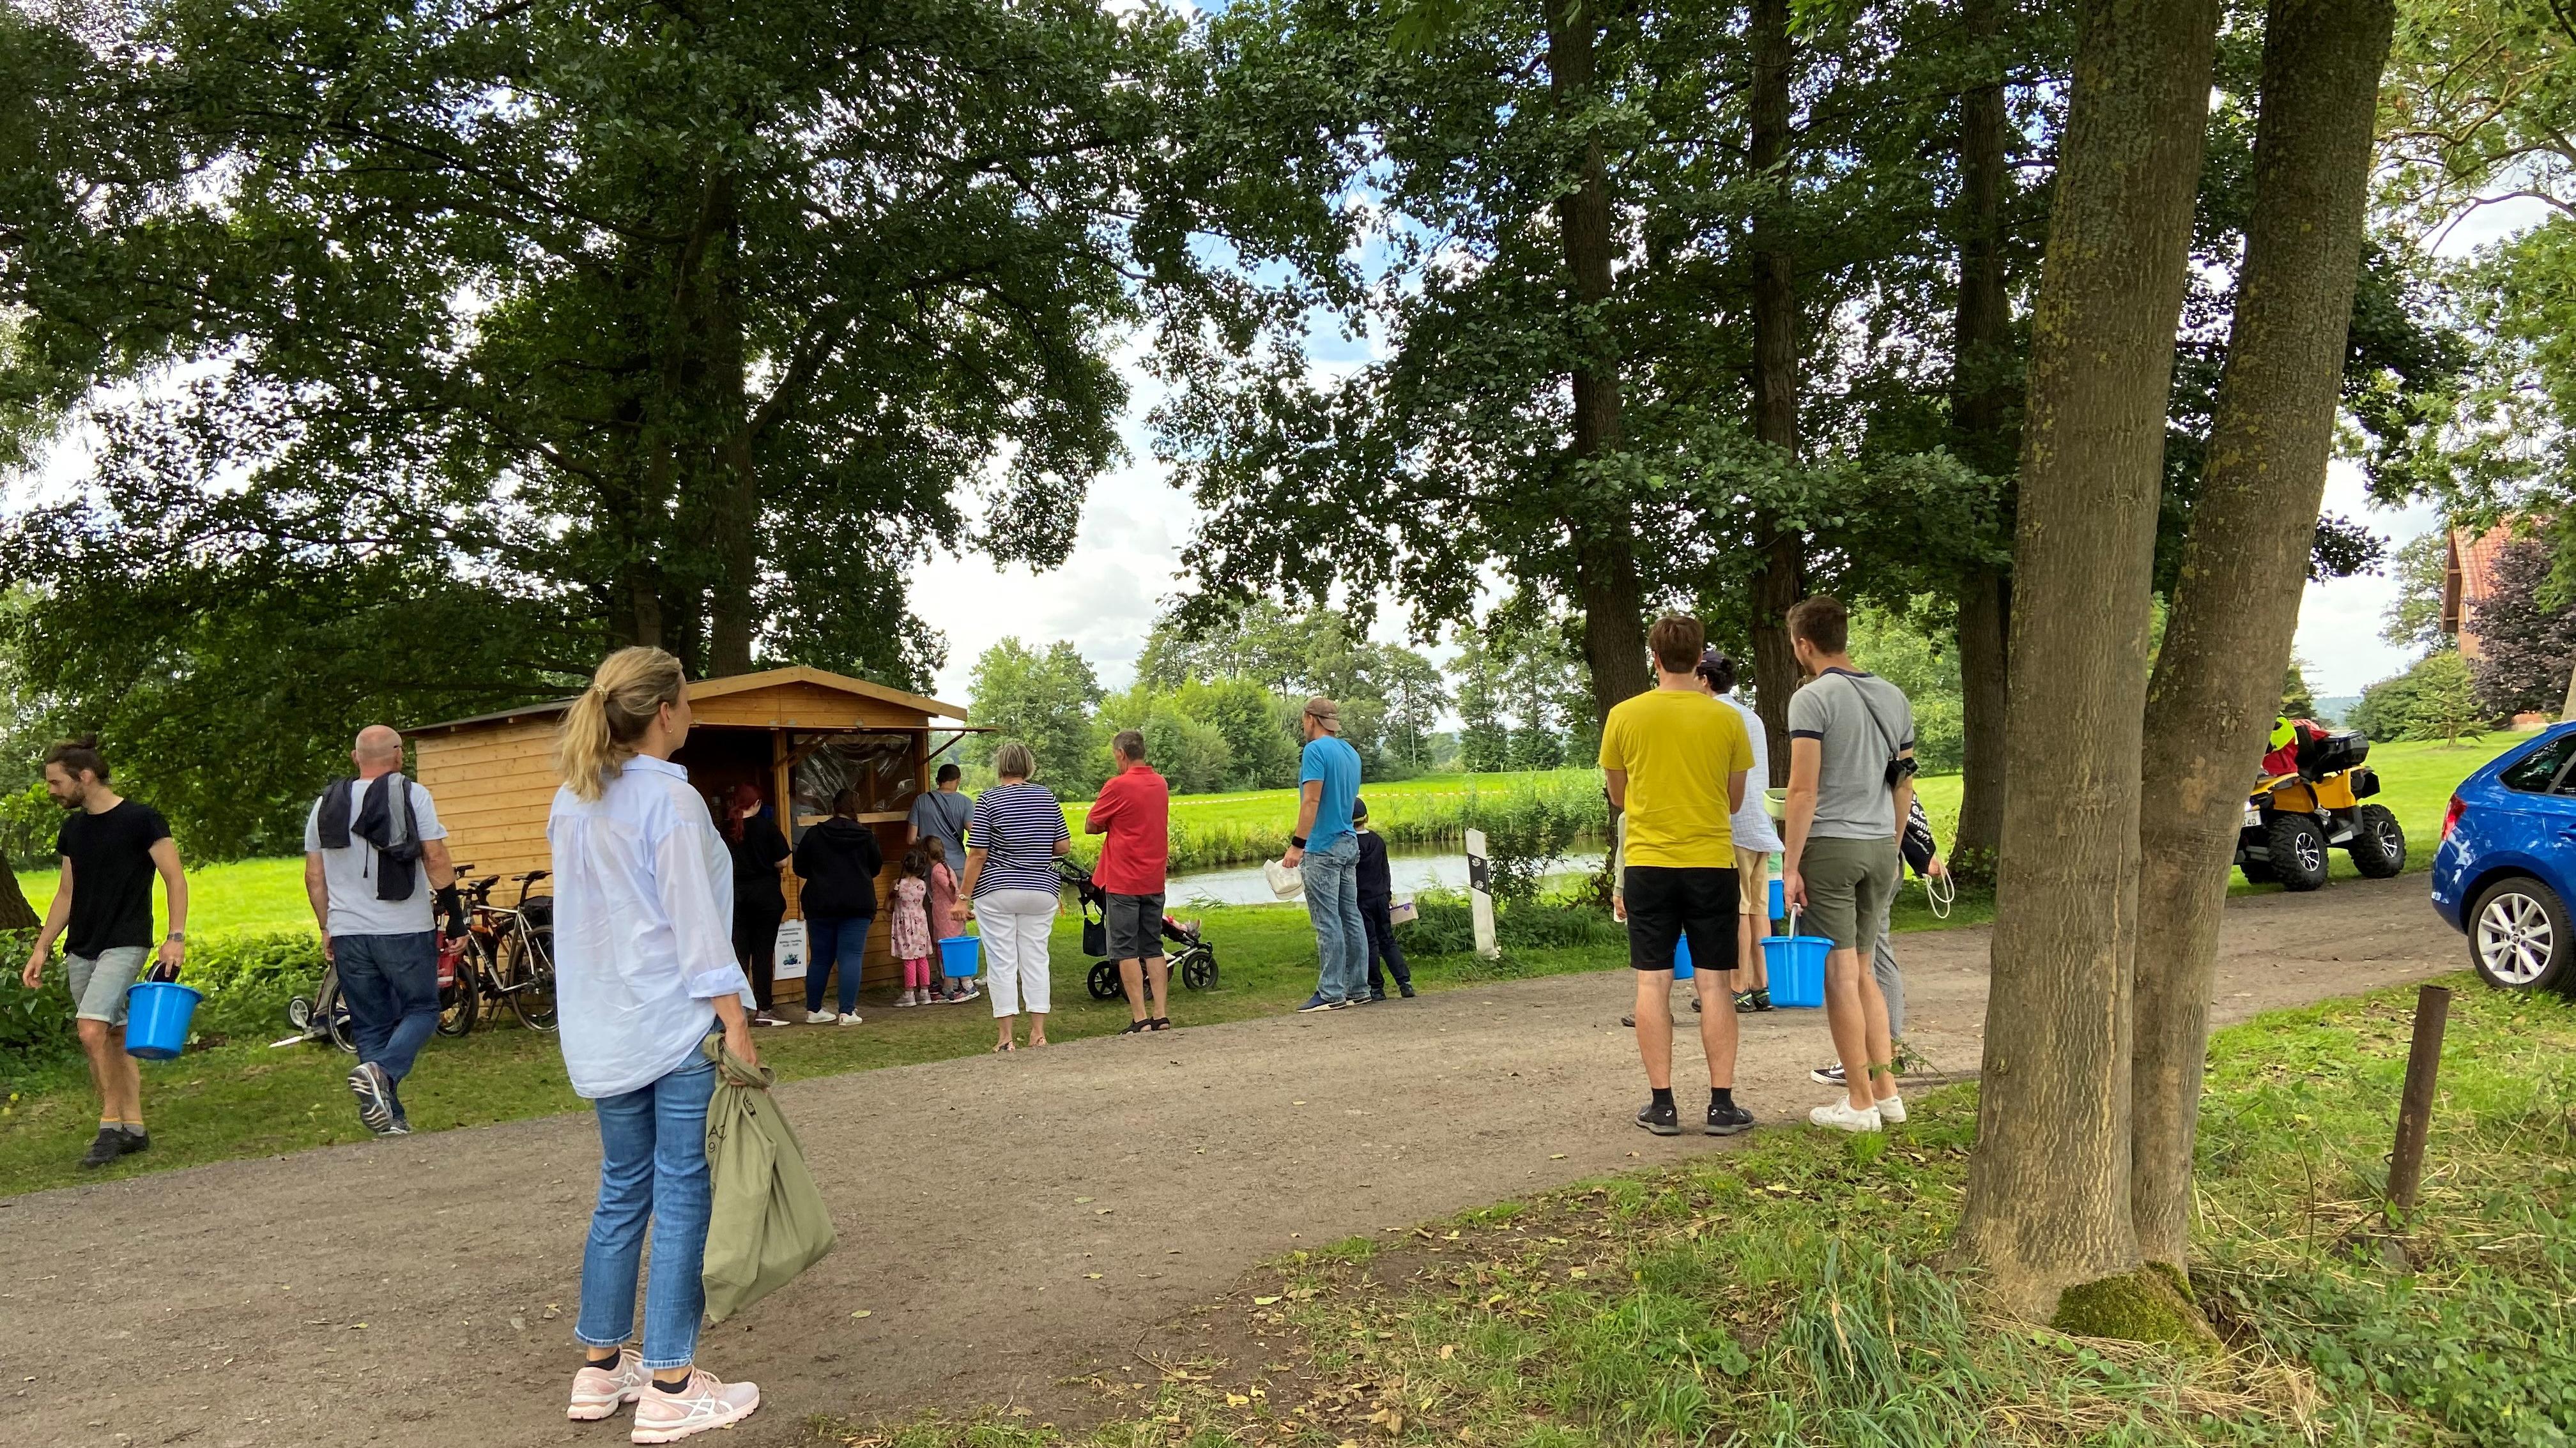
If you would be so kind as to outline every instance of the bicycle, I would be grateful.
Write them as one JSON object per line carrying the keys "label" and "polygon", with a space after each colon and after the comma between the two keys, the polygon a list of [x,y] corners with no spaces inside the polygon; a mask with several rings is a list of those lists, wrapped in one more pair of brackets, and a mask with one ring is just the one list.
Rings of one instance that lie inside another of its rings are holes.
{"label": "bicycle", "polygon": [[470,912],[464,936],[452,938],[453,969],[443,971],[438,1033],[454,1038],[469,1034],[487,1002],[505,1002],[525,1027],[550,1033],[556,1026],[551,896],[530,894],[534,886],[551,872],[538,870],[511,877],[519,883],[519,899],[510,906],[493,905],[490,896],[503,876],[492,875],[461,888]]}
{"label": "bicycle", "polygon": [[299,996],[290,999],[285,1014],[296,1034],[271,1043],[272,1049],[328,1039],[343,1053],[355,1054],[357,1047],[348,1009],[341,997],[335,963],[327,959],[313,997]]}

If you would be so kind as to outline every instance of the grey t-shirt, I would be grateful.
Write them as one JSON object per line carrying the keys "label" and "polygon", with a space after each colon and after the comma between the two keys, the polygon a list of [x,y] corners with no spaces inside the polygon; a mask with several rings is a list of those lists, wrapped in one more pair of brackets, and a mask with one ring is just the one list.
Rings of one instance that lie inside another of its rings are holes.
{"label": "grey t-shirt", "polygon": [[1790,739],[1810,738],[1820,741],[1820,764],[1817,807],[1809,833],[1811,837],[1894,840],[1897,828],[1893,797],[1886,780],[1886,764],[1900,751],[1914,746],[1914,729],[1909,703],[1901,689],[1874,675],[1830,668],[1790,696],[1787,721]]}
{"label": "grey t-shirt", "polygon": [[910,811],[910,823],[921,838],[937,838],[942,842],[946,866],[962,880],[965,863],[965,836],[974,801],[961,790],[955,791],[933,791],[917,797]]}
{"label": "grey t-shirt", "polygon": [[[425,868],[418,872],[411,897],[398,902],[376,899],[375,846],[354,836],[347,848],[322,849],[318,828],[319,800],[308,812],[304,843],[307,854],[318,853],[323,857],[329,908],[328,934],[334,937],[425,933],[434,929],[434,894]],[[428,790],[417,782],[406,780],[417,837],[424,842],[447,837]],[[371,781],[352,781],[350,810],[353,823],[362,808]]]}

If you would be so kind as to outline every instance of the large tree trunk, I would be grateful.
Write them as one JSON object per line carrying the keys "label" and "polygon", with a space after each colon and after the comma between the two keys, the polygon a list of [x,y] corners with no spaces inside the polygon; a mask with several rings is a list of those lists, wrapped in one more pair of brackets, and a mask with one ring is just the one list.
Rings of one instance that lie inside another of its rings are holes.
{"label": "large tree trunk", "polygon": [[[1791,50],[1789,0],[1753,0],[1750,22],[1749,167],[1764,189],[1753,211],[1750,247],[1752,270],[1751,307],[1754,335],[1754,435],[1782,452],[1784,462],[1794,467],[1799,457],[1798,322],[1793,260],[1786,231],[1791,185],[1783,163],[1789,138]],[[1768,736],[1772,786],[1786,785],[1789,756],[1785,716],[1798,674],[1785,625],[1785,614],[1805,593],[1804,533],[1767,513],[1757,513],[1754,528],[1764,556],[1753,582],[1754,619],[1751,628],[1757,708]]]}
{"label": "large tree trunk", "polygon": [[[1961,188],[1957,209],[1959,283],[1954,332],[1951,402],[1955,445],[1961,458],[1988,476],[2009,477],[2015,464],[2010,423],[2013,384],[2006,270],[2002,253],[2002,205],[2007,157],[2007,123],[2000,56],[1995,50],[2002,0],[1967,0],[1962,27],[1984,80],[1962,95],[1959,152]],[[1978,883],[1992,883],[2000,839],[2007,776],[2003,758],[2009,634],[2009,580],[2002,566],[1974,568],[1960,589],[1956,633],[1962,675],[1964,752],[1962,805],[1949,859],[1954,873]]]}
{"label": "large tree trunk", "polygon": [[702,337],[707,424],[718,429],[711,469],[705,481],[711,545],[716,563],[707,618],[708,671],[716,677],[749,673],[757,621],[753,613],[760,498],[752,460],[753,413],[745,373],[745,326],[738,264],[739,222],[731,174],[719,172],[708,191],[706,227],[710,235],[704,279],[696,291],[706,309]]}
{"label": "large tree trunk", "polygon": [[2006,767],[2026,785],[2007,795],[1976,1147],[1957,1241],[2008,1311],[2049,1316],[2063,1288],[2135,1269],[2138,1255],[2129,1217],[2129,998],[2136,930],[2140,751],[2152,565],[2166,414],[2205,126],[2218,12],[2216,0],[2092,0],[2084,15],[2033,331],[2017,522]]}
{"label": "large tree trunk", "polygon": [[[1624,445],[1617,343],[1598,313],[1611,297],[1614,241],[1604,151],[1597,136],[1586,136],[1578,162],[1579,184],[1556,202],[1559,230],[1575,303],[1592,314],[1585,328],[1589,353],[1571,367],[1573,464],[1578,468],[1614,457]],[[1648,688],[1640,582],[1635,559],[1632,516],[1624,504],[1566,520],[1575,542],[1577,599],[1586,612],[1584,633],[1597,725],[1616,703]],[[1572,117],[1587,104],[1594,86],[1598,13],[1589,1],[1549,6],[1550,96],[1561,118]]]}
{"label": "large tree trunk", "polygon": [[2247,785],[2270,724],[2290,652],[2332,441],[2363,229],[2378,87],[2393,30],[2393,0],[2271,0],[2266,21],[2251,221],[2205,476],[2193,513],[2146,708],[2133,1100],[2133,1218],[2144,1255],[2180,1266],[2189,1248],[2193,1148],[2220,917]]}

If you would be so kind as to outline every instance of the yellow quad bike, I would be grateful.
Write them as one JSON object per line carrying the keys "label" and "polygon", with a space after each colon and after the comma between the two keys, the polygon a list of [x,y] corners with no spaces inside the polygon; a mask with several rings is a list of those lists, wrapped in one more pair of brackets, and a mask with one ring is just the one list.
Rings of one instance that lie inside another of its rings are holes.
{"label": "yellow quad bike", "polygon": [[2295,773],[2265,774],[2248,796],[2234,861],[2252,883],[2277,882],[2290,892],[2314,891],[2327,882],[2329,849],[2346,849],[2359,873],[2371,879],[2398,875],[2406,865],[2406,840],[2394,813],[2383,805],[2362,803],[2380,791],[2376,773],[2365,764],[2370,741],[2358,731],[2307,733],[2297,740]]}

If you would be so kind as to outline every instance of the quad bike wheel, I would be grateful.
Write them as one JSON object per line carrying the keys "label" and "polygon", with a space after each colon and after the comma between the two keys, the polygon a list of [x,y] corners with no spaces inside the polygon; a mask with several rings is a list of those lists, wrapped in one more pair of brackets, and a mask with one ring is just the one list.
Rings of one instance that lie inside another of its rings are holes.
{"label": "quad bike wheel", "polygon": [[2267,827],[2271,874],[2290,892],[2311,892],[2326,884],[2328,849],[2326,837],[2315,819],[2309,815],[2284,813],[2274,816]]}
{"label": "quad bike wheel", "polygon": [[2346,849],[2360,875],[2375,879],[2390,878],[2402,872],[2406,863],[2407,845],[2403,830],[2392,811],[2385,806],[2370,804],[2359,807],[2353,838]]}
{"label": "quad bike wheel", "polygon": [[1088,975],[1086,984],[1089,993],[1095,1000],[1108,1001],[1117,998],[1122,992],[1122,985],[1115,962],[1103,960],[1094,963]]}

